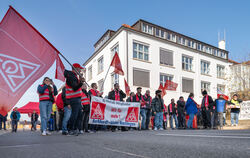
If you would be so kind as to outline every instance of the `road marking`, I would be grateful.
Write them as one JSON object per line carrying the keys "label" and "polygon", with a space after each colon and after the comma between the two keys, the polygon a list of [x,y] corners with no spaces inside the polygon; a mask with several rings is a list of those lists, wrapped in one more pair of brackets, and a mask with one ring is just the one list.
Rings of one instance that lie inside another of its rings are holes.
{"label": "road marking", "polygon": [[240,139],[250,139],[250,137],[246,137],[232,136],[225,136],[211,135],[188,135],[174,134],[157,134],[155,135],[162,136],[174,136],[189,137],[197,137],[212,138],[225,138]]}
{"label": "road marking", "polygon": [[103,148],[110,151],[111,151],[125,154],[131,156],[145,158],[150,158],[145,156],[144,156],[131,153],[118,150],[105,147]]}
{"label": "road marking", "polygon": [[28,145],[14,145],[4,146],[0,146],[0,148],[17,148],[24,147],[28,147],[36,145],[41,145],[39,144],[30,144]]}

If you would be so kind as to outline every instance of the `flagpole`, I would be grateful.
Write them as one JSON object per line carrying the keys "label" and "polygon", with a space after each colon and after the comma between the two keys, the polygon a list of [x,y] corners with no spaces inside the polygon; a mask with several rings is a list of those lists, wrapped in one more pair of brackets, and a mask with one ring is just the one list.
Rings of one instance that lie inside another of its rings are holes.
{"label": "flagpole", "polygon": [[100,90],[102,90],[106,79],[111,66],[110,64],[109,67],[104,79],[103,83]]}
{"label": "flagpole", "polygon": [[[79,76],[83,76],[79,73],[81,72],[78,72],[74,66],[68,61],[66,57],[59,52],[58,51],[59,56],[60,54],[62,58],[70,65]],[[86,81],[84,81],[85,84],[89,87],[90,87]]]}

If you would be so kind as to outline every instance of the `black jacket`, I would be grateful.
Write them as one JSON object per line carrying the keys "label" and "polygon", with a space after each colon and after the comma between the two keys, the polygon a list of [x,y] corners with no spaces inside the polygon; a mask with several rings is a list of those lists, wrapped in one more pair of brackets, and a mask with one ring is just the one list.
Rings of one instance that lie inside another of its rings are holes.
{"label": "black jacket", "polygon": [[69,104],[69,102],[66,98],[66,87],[63,87],[62,90],[62,95],[61,96],[63,101],[64,107],[68,106]]}
{"label": "black jacket", "polygon": [[133,102],[133,98],[129,97],[126,99],[126,102]]}
{"label": "black jacket", "polygon": [[34,114],[33,112],[31,116],[31,121],[37,121],[39,116],[38,115],[37,113]]}
{"label": "black jacket", "polygon": [[[177,114],[177,110],[176,105],[174,102],[173,105],[171,102],[168,107],[168,111],[169,115]],[[172,112],[170,112],[170,104],[172,104],[172,108]]]}
{"label": "black jacket", "polygon": [[178,100],[177,103],[177,109],[178,113],[184,113],[185,109],[185,101]]}
{"label": "black jacket", "polygon": [[[113,91],[110,91],[108,95],[108,99],[115,100],[115,90],[111,90]],[[121,90],[119,91],[120,97],[120,101],[124,101],[123,100],[126,96],[126,94]]]}
{"label": "black jacket", "polygon": [[164,108],[164,103],[163,99],[161,99],[157,97],[155,97],[152,101],[151,105],[153,114],[155,112],[163,112]]}
{"label": "black jacket", "polygon": [[136,94],[133,98],[133,102],[140,102],[142,99],[143,95],[141,94],[139,97],[138,95],[139,101],[136,100]]}
{"label": "black jacket", "polygon": [[64,73],[65,79],[66,77],[66,84],[71,87],[74,91],[76,91],[84,84],[80,82],[77,77],[75,73],[71,71],[65,70]]}
{"label": "black jacket", "polygon": [[[214,102],[211,96],[208,95],[208,100],[209,104],[208,107],[211,111],[213,109],[214,103]],[[204,111],[206,109],[205,106],[205,100],[206,96],[204,96],[202,100],[202,104],[201,107]]]}
{"label": "black jacket", "polygon": [[146,93],[143,97],[143,98],[146,103],[146,109],[151,109],[151,103],[152,99],[151,96],[146,96]]}

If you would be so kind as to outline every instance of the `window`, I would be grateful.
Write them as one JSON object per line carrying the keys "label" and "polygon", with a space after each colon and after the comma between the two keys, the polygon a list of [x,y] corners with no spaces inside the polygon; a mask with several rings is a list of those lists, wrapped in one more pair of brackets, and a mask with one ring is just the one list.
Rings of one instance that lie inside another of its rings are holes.
{"label": "window", "polygon": [[160,49],[160,64],[173,66],[173,52],[169,50],[166,50]]}
{"label": "window", "polygon": [[173,80],[173,76],[171,75],[164,74],[160,74],[160,83],[163,87],[165,84],[166,80],[171,80],[172,81]]}
{"label": "window", "polygon": [[133,85],[135,86],[150,87],[150,72],[146,70],[133,69]]}
{"label": "window", "polygon": [[165,32],[164,31],[157,28],[155,30],[155,35],[158,37],[164,38],[165,36]]}
{"label": "window", "polygon": [[119,55],[119,45],[117,44],[116,46],[111,49],[111,60],[112,60],[115,54],[116,51]]}
{"label": "window", "polygon": [[217,65],[217,77],[220,78],[224,78],[225,76],[225,75],[224,71],[225,67],[220,65]]}
{"label": "window", "polygon": [[193,58],[192,57],[182,56],[182,68],[183,70],[192,71],[192,64]]}
{"label": "window", "polygon": [[103,72],[104,68],[103,67],[103,56],[99,58],[98,61],[98,73],[99,73]]}
{"label": "window", "polygon": [[142,27],[142,31],[146,33],[148,33],[152,35],[153,35],[153,27],[145,24],[143,24]]}
{"label": "window", "polygon": [[119,83],[119,75],[114,73],[111,75],[111,86],[112,88],[115,83]]}
{"label": "window", "polygon": [[193,80],[191,79],[184,79],[183,77],[182,82],[182,92],[191,93],[193,92]]}
{"label": "window", "polygon": [[209,93],[210,93],[210,83],[208,82],[201,82],[201,92],[205,90]]}
{"label": "window", "polygon": [[133,58],[142,60],[149,61],[149,46],[143,45],[144,44],[139,44],[134,42],[133,45]]}
{"label": "window", "polygon": [[218,84],[217,86],[217,90],[223,93],[225,93],[225,85],[222,85]]}
{"label": "window", "polygon": [[201,74],[209,74],[210,70],[210,63],[206,61],[201,61]]}
{"label": "window", "polygon": [[91,80],[92,78],[92,66],[89,66],[88,71],[88,80]]}
{"label": "window", "polygon": [[101,92],[103,92],[104,86],[103,85],[103,81],[105,80],[102,79],[98,81],[98,90]]}

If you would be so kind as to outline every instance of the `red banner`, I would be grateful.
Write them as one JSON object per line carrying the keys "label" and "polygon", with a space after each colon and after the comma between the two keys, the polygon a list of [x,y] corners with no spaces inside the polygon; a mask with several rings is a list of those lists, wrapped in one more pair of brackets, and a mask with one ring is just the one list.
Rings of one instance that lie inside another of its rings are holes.
{"label": "red banner", "polygon": [[17,12],[14,8],[10,7],[0,24],[0,90],[0,114],[6,114],[18,101],[30,86],[46,72],[51,67],[55,60],[58,56],[58,50],[52,45],[30,24]]}

